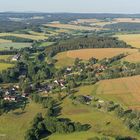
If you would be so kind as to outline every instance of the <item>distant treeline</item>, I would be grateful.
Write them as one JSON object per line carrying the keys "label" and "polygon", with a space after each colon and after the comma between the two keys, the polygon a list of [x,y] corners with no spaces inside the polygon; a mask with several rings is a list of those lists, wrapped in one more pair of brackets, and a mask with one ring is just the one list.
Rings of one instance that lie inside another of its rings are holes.
{"label": "distant treeline", "polygon": [[105,25],[104,28],[109,28],[116,31],[135,31],[140,30],[140,23],[129,23],[125,22],[127,23],[118,23]]}
{"label": "distant treeline", "polygon": [[131,48],[131,46],[126,44],[125,42],[117,40],[117,38],[108,37],[104,37],[94,36],[90,37],[84,36],[86,37],[74,38],[70,39],[64,42],[62,41],[58,44],[54,46],[48,47],[47,50],[48,51],[50,56],[53,56],[60,52],[71,50],[81,49],[88,48]]}
{"label": "distant treeline", "polygon": [[32,43],[34,40],[28,38],[24,38],[13,36],[2,36],[0,37],[1,39],[12,40],[12,42],[25,42]]}

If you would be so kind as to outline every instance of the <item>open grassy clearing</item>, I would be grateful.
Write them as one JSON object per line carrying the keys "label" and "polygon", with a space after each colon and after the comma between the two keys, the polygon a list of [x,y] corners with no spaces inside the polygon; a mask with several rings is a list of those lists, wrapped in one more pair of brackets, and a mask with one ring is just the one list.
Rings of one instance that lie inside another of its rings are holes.
{"label": "open grassy clearing", "polygon": [[51,45],[55,43],[53,42],[43,42],[38,46],[42,47],[46,47]]}
{"label": "open grassy clearing", "polygon": [[100,82],[96,84],[96,92],[95,90],[96,95],[108,100],[112,100],[121,104],[127,107],[135,109],[140,109],[140,76],[132,76],[134,77],[121,78],[110,80],[106,80],[100,81]]}
{"label": "open grassy clearing", "polygon": [[51,24],[46,24],[47,27],[53,27],[65,29],[78,30],[86,30],[90,31],[99,30],[99,28],[91,27],[84,26],[76,25],[68,24],[54,23],[49,23]]}
{"label": "open grassy clearing", "polygon": [[0,50],[9,50],[10,48],[19,49],[27,47],[30,47],[31,45],[31,43],[14,43],[10,42],[12,43],[4,43],[0,44]]}
{"label": "open grassy clearing", "polygon": [[116,37],[117,37],[121,40],[122,40],[128,44],[134,47],[139,48],[140,48],[140,34],[126,34],[124,35],[116,35]]}
{"label": "open grassy clearing", "polygon": [[[66,135],[59,134],[55,134],[49,137],[49,140],[57,140],[65,138],[66,139],[71,140],[69,139],[78,140],[87,140],[95,136],[112,136],[112,137],[117,135],[128,136],[138,137],[139,138],[140,136],[134,132],[130,131],[129,129],[125,127],[122,121],[113,114],[108,113],[104,112],[101,112],[89,106],[81,105],[80,104],[74,105],[70,99],[67,99],[63,102],[62,107],[62,114],[60,117],[62,116],[66,118],[69,118],[74,121],[83,123],[84,124],[89,124],[92,126],[91,129],[86,132],[75,133]],[[112,122],[108,125],[106,125],[106,121],[107,123],[108,121]]]}
{"label": "open grassy clearing", "polygon": [[5,70],[14,66],[13,64],[4,63],[0,63],[0,71]]}
{"label": "open grassy clearing", "polygon": [[27,105],[27,106],[24,112],[21,111],[21,109],[16,110],[12,112],[7,113],[9,114],[5,114],[1,116],[0,117],[0,123],[1,121],[0,130],[0,134],[3,136],[0,136],[0,140],[24,140],[24,135],[26,131],[27,130],[28,130],[30,126],[30,122],[32,121],[34,117],[37,113],[42,112],[42,113],[46,111],[38,104],[32,102],[28,104]]}
{"label": "open grassy clearing", "polygon": [[40,40],[47,39],[47,37],[43,35],[36,35],[22,34],[8,33],[0,33],[0,37],[5,36],[13,36],[17,37],[26,38],[34,40]]}

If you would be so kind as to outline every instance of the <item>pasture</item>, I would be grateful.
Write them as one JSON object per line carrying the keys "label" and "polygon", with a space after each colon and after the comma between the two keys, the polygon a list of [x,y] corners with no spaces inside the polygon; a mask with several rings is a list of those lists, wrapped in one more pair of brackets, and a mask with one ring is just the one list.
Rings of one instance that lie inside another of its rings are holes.
{"label": "pasture", "polygon": [[136,48],[140,48],[140,34],[127,34],[123,35],[116,35],[116,38],[117,36],[119,40],[122,40],[128,44]]}
{"label": "pasture", "polygon": [[[89,140],[87,139],[92,138],[95,136],[108,136],[113,137],[117,135],[127,136],[125,135],[127,135],[135,137],[140,137],[136,133],[131,131],[127,128],[124,125],[122,120],[117,117],[113,114],[111,114],[104,112],[99,111],[90,106],[87,106],[79,104],[73,104],[71,100],[70,99],[66,99],[62,104],[62,115],[60,116],[71,119],[71,120],[76,122],[80,122],[84,124],[89,124],[91,125],[91,129],[90,129],[86,132],[78,132],[71,134],[64,134],[66,135],[60,134],[55,134],[50,136],[49,139],[50,140],[59,140],[64,138],[70,140],[72,139],[77,140]],[[108,125],[105,123],[109,121],[111,123]],[[82,91],[81,94],[83,94]],[[113,140],[113,138],[110,139]]]}
{"label": "pasture", "polygon": [[0,60],[10,60],[12,56],[13,55],[0,55]]}
{"label": "pasture", "polygon": [[24,136],[27,129],[28,130],[30,126],[30,124],[36,114],[42,112],[42,113],[46,111],[38,104],[32,102],[26,105],[28,106],[24,109],[26,110],[22,112],[22,110],[20,109],[13,111],[12,111],[7,114],[3,114],[5,115],[0,116],[0,120],[1,124],[0,127],[0,131],[1,137],[0,135],[0,140],[24,140]]}
{"label": "pasture", "polygon": [[138,109],[140,109],[140,76],[132,76],[134,77],[121,78],[110,80],[106,80],[100,81],[100,82],[96,84],[96,90],[93,92],[98,96],[108,100],[112,100],[121,104],[129,108]]}

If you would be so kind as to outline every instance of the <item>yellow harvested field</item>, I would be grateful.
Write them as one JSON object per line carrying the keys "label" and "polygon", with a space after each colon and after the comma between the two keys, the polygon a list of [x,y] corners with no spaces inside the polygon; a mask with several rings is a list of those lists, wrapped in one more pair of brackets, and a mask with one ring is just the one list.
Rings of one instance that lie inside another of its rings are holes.
{"label": "yellow harvested field", "polygon": [[14,66],[13,64],[4,63],[0,63],[0,71],[5,70]]}
{"label": "yellow harvested field", "polygon": [[92,29],[92,31],[97,30],[100,28],[90,27],[77,25],[67,24],[56,23],[52,23],[50,24],[46,24],[46,26],[51,27],[53,27],[65,29],[78,30],[87,30],[91,31]]}
{"label": "yellow harvested field", "polygon": [[86,49],[74,50],[66,52],[67,53],[67,57],[74,58],[79,58],[84,60],[88,60],[89,58],[94,57],[98,59],[109,58],[122,53],[128,53],[130,54],[138,52],[138,50],[136,49],[120,48],[102,48],[100,49]]}
{"label": "yellow harvested field", "polygon": [[114,20],[117,22],[125,22],[136,23],[140,23],[140,18],[115,18]]}
{"label": "yellow harvested field", "polygon": [[0,44],[5,43],[9,43],[13,41],[2,39],[0,39]]}
{"label": "yellow harvested field", "polygon": [[122,40],[128,44],[134,47],[139,48],[140,48],[140,34],[129,34],[125,35],[117,35],[116,37],[120,38],[118,39],[121,40]]}
{"label": "yellow harvested field", "polygon": [[22,34],[8,33],[0,33],[0,37],[5,36],[12,36],[24,38],[30,38],[28,39],[38,40],[47,39],[47,37],[43,35],[34,35]]}
{"label": "yellow harvested field", "polygon": [[134,77],[121,78],[110,80],[106,80],[100,81],[100,82],[96,84],[97,88],[96,90],[96,94],[100,96],[110,100],[114,100],[130,108],[140,109],[140,76],[132,76]]}
{"label": "yellow harvested field", "polygon": [[134,53],[130,55],[129,55],[123,59],[126,61],[135,63],[140,62],[140,52],[136,52],[138,53]]}
{"label": "yellow harvested field", "polygon": [[0,60],[7,60],[11,58],[13,56],[11,55],[0,55]]}

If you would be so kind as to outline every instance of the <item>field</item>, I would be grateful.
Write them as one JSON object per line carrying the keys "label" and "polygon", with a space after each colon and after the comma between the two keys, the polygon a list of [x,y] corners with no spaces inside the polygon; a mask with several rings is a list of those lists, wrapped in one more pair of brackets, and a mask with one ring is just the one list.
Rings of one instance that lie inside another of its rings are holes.
{"label": "field", "polygon": [[127,22],[132,23],[140,23],[140,19],[138,18],[115,18],[114,21],[121,23],[119,22],[123,23],[121,22],[127,23],[125,22],[129,23]]}
{"label": "field", "polygon": [[21,111],[21,109],[13,111],[14,112],[10,112],[7,114],[0,116],[0,124],[1,122],[0,129],[0,140],[24,140],[24,135],[26,131],[30,126],[30,122],[31,122],[33,118],[37,113],[44,112],[44,111],[40,105],[30,102],[32,103],[28,104],[24,112]]}
{"label": "field", "polygon": [[57,60],[56,65],[56,67],[63,67],[71,65],[75,64],[74,63],[74,59],[68,57],[66,52],[63,52],[58,54],[53,58]]}
{"label": "field", "polygon": [[139,63],[140,61],[140,52],[136,52],[138,53],[134,53],[130,55],[129,55],[123,59],[126,61],[134,63]]}
{"label": "field", "polygon": [[[66,99],[63,103],[62,105],[63,109],[62,110],[62,114],[60,117],[62,116],[66,118],[70,118],[72,120],[76,122],[80,122],[84,124],[89,124],[92,126],[91,129],[86,132],[83,132],[63,135],[61,134],[55,134],[49,137],[49,140],[58,140],[63,139],[72,140],[89,140],[87,139],[92,138],[95,136],[110,136],[112,137],[118,135],[126,136],[127,135],[135,137],[139,137],[136,133],[129,130],[125,127],[122,121],[113,114],[105,113],[106,112],[101,112],[89,106],[86,106],[78,104],[74,105],[70,99]],[[107,122],[109,121],[111,122],[110,125],[106,125],[106,121]],[[92,89],[94,87],[86,86],[86,88],[90,88]],[[80,90],[81,94],[83,94],[83,90],[84,89]],[[113,140],[113,138],[110,139]]]}
{"label": "field", "polygon": [[120,48],[122,49],[118,48],[102,48],[104,49],[100,48],[102,49],[85,49],[70,51],[67,52],[67,57],[74,58],[78,58],[82,59],[87,60],[92,57],[94,57],[101,60],[101,59],[106,58],[110,58],[116,55],[123,53],[129,53],[129,54],[137,52],[137,50],[135,49],[130,49]]}
{"label": "field", "polygon": [[28,47],[32,46],[31,45],[31,43],[14,43],[10,42],[12,43],[0,43],[0,50],[9,50],[11,48],[18,49]]}
{"label": "field", "polygon": [[0,43],[9,43],[13,41],[2,39],[0,39]]}
{"label": "field", "polygon": [[0,63],[0,71],[5,70],[9,68],[13,67],[13,64],[4,63]]}
{"label": "field", "polygon": [[7,60],[11,58],[13,56],[11,55],[0,55],[0,60]]}
{"label": "field", "polygon": [[47,27],[53,27],[65,29],[78,30],[86,30],[91,31],[98,30],[98,28],[92,27],[82,26],[78,25],[66,24],[56,23],[52,23],[50,24],[46,24]]}
{"label": "field", "polygon": [[73,64],[75,59],[75,58],[79,58],[85,60],[87,60],[91,58],[92,57],[94,57],[100,60],[104,58],[109,58],[122,53],[127,53],[131,54],[139,52],[138,51],[137,49],[133,49],[119,48],[103,48],[99,49],[85,49],[75,50],[64,52],[58,54],[53,58],[57,60],[56,66],[59,67],[68,66]]}
{"label": "field", "polygon": [[140,48],[140,34],[128,34],[124,35],[117,35],[115,36],[119,38],[119,39],[124,41],[128,44],[136,48]]}
{"label": "field", "polygon": [[110,100],[112,100],[126,106],[127,107],[136,109],[140,109],[140,76],[134,76],[132,77],[122,78],[110,80],[104,80],[96,84],[96,92],[95,90],[96,95],[97,95],[103,98]]}
{"label": "field", "polygon": [[38,35],[40,34],[36,35],[38,34],[31,35],[27,34],[22,34],[8,33],[0,33],[0,37],[5,36],[13,36],[17,37],[26,38],[34,40],[40,40],[47,39],[47,37],[43,35]]}

